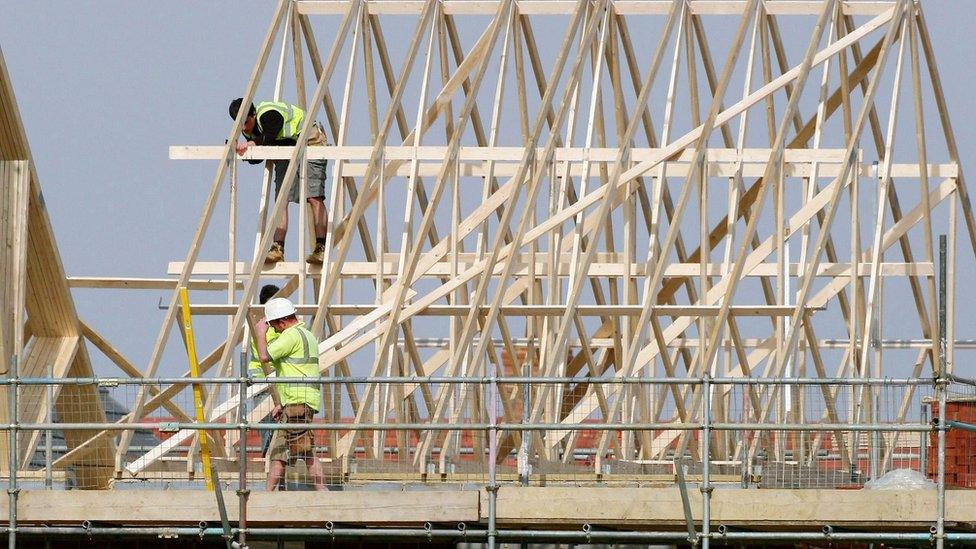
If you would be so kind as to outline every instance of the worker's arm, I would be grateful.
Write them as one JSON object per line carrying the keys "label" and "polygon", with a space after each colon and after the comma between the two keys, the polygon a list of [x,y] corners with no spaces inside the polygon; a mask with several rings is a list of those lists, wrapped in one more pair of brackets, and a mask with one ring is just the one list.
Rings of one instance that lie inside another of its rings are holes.
{"label": "worker's arm", "polygon": [[[276,138],[280,132],[284,124],[284,119],[281,114],[273,111],[270,111],[261,115],[260,122],[261,132],[253,134],[248,140],[237,142],[236,149],[238,155],[243,155],[250,146],[268,146],[276,144]],[[264,162],[263,160],[245,160],[251,164],[260,164]]]}
{"label": "worker's arm", "polygon": [[[255,341],[257,352],[257,357],[261,364],[262,369],[267,377],[274,371],[270,364],[271,360],[268,352],[267,335],[269,325],[266,320],[262,318],[254,326]],[[269,392],[275,405],[275,409],[272,413],[273,418],[277,418],[281,412],[281,403],[276,389],[276,384],[272,384]]]}
{"label": "worker's arm", "polygon": [[[268,353],[267,334],[269,326],[266,320],[262,318],[255,325],[255,341],[258,354],[258,358],[264,368],[270,368],[271,358]],[[266,374],[270,373],[269,369],[265,369]]]}
{"label": "worker's arm", "polygon": [[274,371],[271,365],[267,350],[267,339],[269,327],[266,321],[262,317],[255,325],[255,337],[256,357],[260,363],[266,377]]}

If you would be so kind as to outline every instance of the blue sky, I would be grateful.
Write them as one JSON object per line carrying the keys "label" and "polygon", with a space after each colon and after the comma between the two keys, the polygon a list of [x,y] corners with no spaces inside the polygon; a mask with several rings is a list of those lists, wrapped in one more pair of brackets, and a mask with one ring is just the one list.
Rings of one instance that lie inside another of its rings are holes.
{"label": "blue sky", "polygon": [[[12,79],[67,272],[73,275],[164,276],[167,262],[184,258],[213,174],[213,163],[168,160],[168,146],[176,144],[219,144],[226,136],[230,122],[226,114],[227,99],[241,95],[275,4],[270,1],[147,2],[141,1],[28,1],[0,0],[0,42]],[[971,152],[976,141],[976,110],[971,103],[976,80],[971,61],[976,57],[969,18],[976,14],[976,3],[960,1],[923,1],[965,168],[972,174]],[[162,318],[156,304],[169,296],[163,291],[117,292],[83,290],[75,292],[80,314],[141,367],[145,365]],[[177,374],[185,370],[185,360],[173,344],[160,373]],[[202,257],[222,258],[225,239],[208,238]],[[94,352],[98,373],[114,375],[114,369]],[[958,336],[968,337],[973,324],[963,315]],[[226,227],[226,215],[216,215],[213,226]],[[272,78],[266,76],[261,93],[267,95]],[[959,267],[972,271],[971,255]],[[241,235],[249,235],[248,221],[242,220]],[[242,250],[250,248],[250,236],[243,236]],[[960,240],[960,253],[968,254],[967,242]],[[403,47],[403,41],[390,40],[391,48]]]}

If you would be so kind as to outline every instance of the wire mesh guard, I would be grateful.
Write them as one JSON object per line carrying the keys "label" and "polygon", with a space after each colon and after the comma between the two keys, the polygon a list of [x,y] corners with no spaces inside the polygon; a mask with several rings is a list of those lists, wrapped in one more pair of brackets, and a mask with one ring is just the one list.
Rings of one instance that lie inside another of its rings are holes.
{"label": "wire mesh guard", "polygon": [[[242,388],[246,394],[243,418],[236,409],[206,425],[209,464],[228,487],[242,479],[255,490],[265,486],[271,461],[282,460],[287,465],[280,489],[307,489],[370,484],[452,482],[486,486],[489,482],[531,485],[664,486],[677,482],[676,460],[683,464],[685,476],[700,480],[707,451],[711,483],[731,487],[788,488],[858,488],[892,470],[911,469],[934,479],[937,468],[934,421],[937,415],[931,380],[714,380],[582,379],[544,380],[512,377],[467,379],[389,378],[380,380],[321,378],[322,383],[304,383],[320,400],[310,423],[284,424],[271,418],[273,404],[263,391],[265,385],[289,386],[289,379],[267,384],[228,379],[204,384],[205,390],[235,399]],[[86,380],[97,391],[106,416],[104,424],[88,425],[49,409],[50,417],[17,418],[17,450],[21,457],[20,482],[68,489],[97,487],[88,476],[92,470],[116,469],[115,455],[69,450],[65,437],[94,436],[103,430],[113,437],[128,429],[134,436],[112,485],[116,488],[203,488],[206,476],[195,422],[184,410],[194,409],[190,391],[179,391],[140,422],[127,424],[127,411],[142,385]],[[946,484],[951,487],[973,488],[973,461],[976,433],[965,429],[976,422],[976,388],[953,383],[947,405]],[[16,390],[21,407],[51,391],[87,386],[68,380],[20,379]],[[463,414],[432,422],[423,401],[441,392],[466,403]],[[355,427],[351,419],[369,387],[378,399],[397,403]],[[311,433],[311,451],[297,456],[287,444],[288,432]],[[620,398],[622,414],[611,421],[603,414]],[[311,458],[322,467],[323,480],[310,472]],[[659,420],[651,423],[638,419],[641,408]],[[276,449],[274,439],[280,436],[285,449]],[[159,384],[162,393],[177,385]],[[581,405],[592,398],[592,411]]]}

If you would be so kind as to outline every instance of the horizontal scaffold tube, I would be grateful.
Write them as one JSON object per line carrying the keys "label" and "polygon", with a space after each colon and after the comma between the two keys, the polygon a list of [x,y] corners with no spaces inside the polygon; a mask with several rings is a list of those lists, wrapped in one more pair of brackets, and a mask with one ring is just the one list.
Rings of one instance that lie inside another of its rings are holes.
{"label": "horizontal scaffold tube", "polygon": [[[480,528],[467,528],[460,525],[456,528],[415,527],[411,528],[347,528],[343,527],[321,528],[249,528],[245,531],[249,539],[294,538],[326,538],[431,539],[465,541],[480,541],[487,538],[487,530]],[[198,527],[65,526],[23,526],[15,528],[17,534],[28,536],[145,537],[176,536],[203,538],[220,538],[224,536],[222,528],[205,526]],[[497,538],[506,541],[535,540],[596,542],[639,542],[668,541],[679,542],[687,540],[687,532],[667,531],[602,531],[588,527],[578,530],[545,530],[501,529],[497,530]],[[930,542],[931,532],[846,532],[727,531],[709,536],[714,541],[829,541]],[[976,542],[976,533],[946,533],[946,540],[953,542]],[[12,529],[0,526],[0,534],[8,534]],[[232,528],[232,535],[240,534],[239,528]]]}
{"label": "horizontal scaffold tube", "polygon": [[[184,430],[202,430],[231,431],[246,428],[250,430],[298,430],[302,429],[359,431],[368,430],[412,431],[417,430],[449,431],[456,430],[487,430],[491,428],[506,431],[564,431],[571,430],[596,431],[671,430],[695,431],[703,428],[703,423],[670,423],[666,422],[646,423],[496,423],[333,423],[250,423],[246,424],[205,422],[195,423],[162,421],[158,422],[115,423],[32,423],[0,424],[0,431],[87,430],[97,429],[119,431],[146,429],[158,429],[165,432]],[[917,432],[929,432],[936,428],[930,424],[875,424],[855,423],[850,424],[740,423],[710,423],[710,428],[714,430],[731,431],[812,431]]]}
{"label": "horizontal scaffold tube", "polygon": [[[98,377],[64,378],[41,377],[31,378],[0,378],[0,385],[100,385],[104,386],[127,385],[173,385],[198,383],[209,384],[236,385],[242,384],[335,383],[370,384],[470,384],[474,385],[539,384],[597,383],[608,385],[626,384],[647,385],[699,385],[703,383],[701,378],[658,377],[654,378],[632,377],[610,377],[604,378],[582,377],[521,377],[517,376],[495,377],[421,377],[411,376],[369,377],[309,377],[293,378],[272,376],[258,380],[244,377],[171,377],[137,378]],[[732,378],[714,378],[709,381],[713,385],[787,385],[906,386],[933,385],[935,378],[758,378],[736,377]]]}

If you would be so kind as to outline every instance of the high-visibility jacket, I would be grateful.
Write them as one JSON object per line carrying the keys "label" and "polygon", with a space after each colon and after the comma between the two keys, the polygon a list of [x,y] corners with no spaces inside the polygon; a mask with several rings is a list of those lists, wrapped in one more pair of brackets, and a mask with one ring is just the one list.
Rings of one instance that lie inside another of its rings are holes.
{"label": "high-visibility jacket", "polygon": [[[276,377],[283,378],[318,377],[318,343],[315,337],[305,326],[304,322],[299,322],[282,331],[277,338],[268,344],[268,355],[275,369]],[[321,396],[320,383],[287,383],[276,384],[282,405],[297,404],[306,404],[316,411],[320,409]]]}
{"label": "high-visibility jacket", "polygon": [[292,139],[296,139],[300,132],[304,118],[304,111],[297,106],[278,101],[267,101],[256,104],[256,127],[259,132],[263,133],[261,118],[263,115],[271,111],[279,113],[283,117],[284,121],[281,129],[274,138],[275,140]]}

